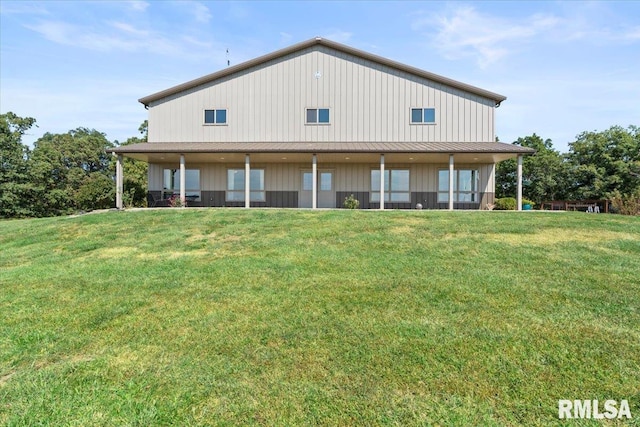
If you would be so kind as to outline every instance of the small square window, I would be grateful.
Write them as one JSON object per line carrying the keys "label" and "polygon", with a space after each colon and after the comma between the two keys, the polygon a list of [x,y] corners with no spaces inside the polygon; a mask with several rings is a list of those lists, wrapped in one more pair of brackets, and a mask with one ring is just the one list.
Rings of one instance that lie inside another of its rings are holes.
{"label": "small square window", "polygon": [[329,109],[319,109],[318,112],[318,122],[321,123],[329,123]]}
{"label": "small square window", "polygon": [[317,109],[307,109],[307,115],[306,122],[309,123],[317,123],[317,113],[318,113]]}
{"label": "small square window", "polygon": [[223,109],[224,110],[216,110],[216,123],[221,124],[226,124],[226,115],[227,111]]}
{"label": "small square window", "polygon": [[424,111],[424,123],[435,123],[435,109],[433,108],[425,108]]}
{"label": "small square window", "polygon": [[215,123],[215,110],[205,110],[205,116],[204,123],[207,124],[211,124]]}
{"label": "small square window", "polygon": [[411,119],[412,123],[421,123],[422,121],[422,109],[417,109],[415,108],[411,110]]}

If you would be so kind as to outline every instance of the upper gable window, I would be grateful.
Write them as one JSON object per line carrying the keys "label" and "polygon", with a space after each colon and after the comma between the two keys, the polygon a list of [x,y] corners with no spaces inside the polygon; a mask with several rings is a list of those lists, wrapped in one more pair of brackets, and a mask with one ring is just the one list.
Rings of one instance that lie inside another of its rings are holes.
{"label": "upper gable window", "polygon": [[431,124],[435,123],[435,108],[411,108],[411,123],[413,124],[420,123]]}
{"label": "upper gable window", "polygon": [[217,109],[215,110],[204,110],[204,124],[227,124],[227,109]]}
{"label": "upper gable window", "polygon": [[321,108],[319,109],[306,109],[306,124],[330,124],[330,113],[328,108]]}

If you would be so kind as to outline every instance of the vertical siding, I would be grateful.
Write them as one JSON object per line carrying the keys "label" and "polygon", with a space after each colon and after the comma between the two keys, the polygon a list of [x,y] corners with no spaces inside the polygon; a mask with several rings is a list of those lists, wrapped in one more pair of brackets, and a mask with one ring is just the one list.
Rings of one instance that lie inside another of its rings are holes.
{"label": "vertical siding", "polygon": [[[320,46],[301,51],[181,93],[151,104],[149,112],[149,141],[154,142],[174,142],[315,141],[386,141],[390,142],[411,141],[494,141],[494,106],[492,101],[385,66],[324,47]],[[436,107],[436,125],[413,125],[409,124],[411,107]],[[327,108],[331,108],[331,124],[327,126],[305,125],[305,108]],[[228,124],[223,126],[204,126],[202,110],[226,108],[228,112]],[[321,72],[321,77],[316,80],[315,71]]]}

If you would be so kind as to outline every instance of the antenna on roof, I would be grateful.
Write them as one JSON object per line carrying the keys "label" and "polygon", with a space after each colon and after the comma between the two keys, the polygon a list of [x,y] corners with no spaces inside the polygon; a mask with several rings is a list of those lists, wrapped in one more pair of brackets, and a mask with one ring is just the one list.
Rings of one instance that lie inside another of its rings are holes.
{"label": "antenna on roof", "polygon": [[228,68],[230,66],[229,51],[228,47],[226,50],[227,64]]}

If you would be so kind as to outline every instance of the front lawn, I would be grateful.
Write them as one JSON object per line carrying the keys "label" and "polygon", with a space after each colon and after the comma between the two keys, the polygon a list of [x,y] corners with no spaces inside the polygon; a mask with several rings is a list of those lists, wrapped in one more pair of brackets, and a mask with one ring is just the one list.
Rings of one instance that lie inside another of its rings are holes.
{"label": "front lawn", "polygon": [[[631,217],[585,213],[386,211],[315,211],[255,209],[168,209],[94,214],[79,217],[0,221],[0,425],[141,425],[546,425],[558,423],[558,399],[629,400],[634,425],[640,425],[640,219]],[[588,421],[565,421],[566,425],[590,425]]]}

